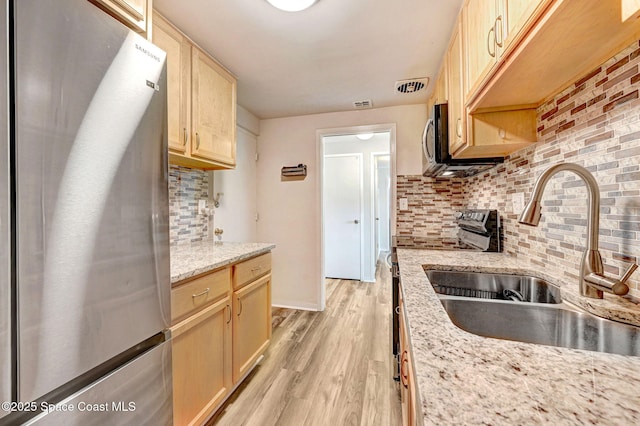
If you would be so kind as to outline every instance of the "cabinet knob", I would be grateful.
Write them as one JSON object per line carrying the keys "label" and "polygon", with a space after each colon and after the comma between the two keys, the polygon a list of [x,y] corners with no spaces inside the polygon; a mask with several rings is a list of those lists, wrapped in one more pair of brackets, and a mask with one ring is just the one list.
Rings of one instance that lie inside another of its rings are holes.
{"label": "cabinet knob", "polygon": [[183,135],[183,146],[186,146],[188,137],[187,129],[185,127],[183,130],[184,137]]}
{"label": "cabinet knob", "polygon": [[200,139],[199,134],[200,133],[196,132],[196,150],[199,149],[200,143]]}

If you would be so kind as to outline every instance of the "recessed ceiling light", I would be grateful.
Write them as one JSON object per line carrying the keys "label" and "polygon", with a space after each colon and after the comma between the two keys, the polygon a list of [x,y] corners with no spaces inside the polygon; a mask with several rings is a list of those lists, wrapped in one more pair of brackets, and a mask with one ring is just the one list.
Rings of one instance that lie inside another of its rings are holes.
{"label": "recessed ceiling light", "polygon": [[359,133],[361,134],[356,134],[356,137],[361,140],[365,141],[371,139],[374,135],[374,133]]}
{"label": "recessed ceiling light", "polygon": [[279,9],[284,11],[291,12],[301,11],[308,8],[318,1],[316,0],[267,0],[271,5]]}

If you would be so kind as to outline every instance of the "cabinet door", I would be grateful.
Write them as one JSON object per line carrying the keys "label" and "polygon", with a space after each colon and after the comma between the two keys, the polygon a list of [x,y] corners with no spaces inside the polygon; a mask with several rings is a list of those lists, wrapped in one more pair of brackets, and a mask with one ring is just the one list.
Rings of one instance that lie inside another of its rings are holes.
{"label": "cabinet door", "polygon": [[235,383],[248,371],[252,368],[259,356],[266,350],[271,338],[271,275],[269,274],[240,289],[234,293],[234,310],[235,314],[233,325],[233,379]]}
{"label": "cabinet door", "polygon": [[191,155],[230,166],[235,166],[236,145],[236,82],[234,77],[193,45],[192,53],[192,126]]}
{"label": "cabinet door", "polygon": [[502,9],[499,18],[499,25],[496,26],[496,37],[502,51],[514,41],[523,29],[537,13],[541,8],[546,0],[503,0]]}
{"label": "cabinet door", "polygon": [[443,64],[436,82],[435,90],[436,94],[436,103],[440,104],[448,102],[447,81],[447,72],[448,74],[447,65],[447,61],[445,57]]}
{"label": "cabinet door", "polygon": [[401,289],[399,289],[399,304],[400,352],[401,356],[400,361],[400,387],[402,410],[403,425],[409,425],[414,426],[416,423],[416,418],[415,411],[416,405],[411,356],[410,354],[408,333],[404,313],[404,306]]}
{"label": "cabinet door", "polygon": [[454,32],[448,55],[448,87],[449,95],[448,99],[449,107],[449,150],[452,155],[465,144],[465,134],[464,130],[465,120],[463,96],[463,80],[462,76],[463,64],[461,36],[461,28],[459,24]]}
{"label": "cabinet door", "polygon": [[398,290],[399,296],[399,324],[400,346],[400,364],[399,368],[400,372],[400,391],[403,425],[409,425],[409,397],[408,374],[408,356],[404,317],[402,293],[401,289]]}
{"label": "cabinet door", "polygon": [[491,68],[496,63],[496,47],[495,28],[497,13],[496,0],[469,0],[462,11],[463,18],[464,36],[465,67],[466,71],[465,76],[465,94],[467,95],[474,91],[483,78],[487,75]]}
{"label": "cabinet door", "polygon": [[173,327],[172,334],[174,401],[174,425],[201,424],[225,397],[232,387],[231,366],[232,345],[231,347],[232,328],[231,323],[232,317],[230,297],[226,298],[217,303],[206,308]]}
{"label": "cabinet door", "polygon": [[147,33],[147,20],[148,14],[152,9],[149,4],[152,0],[90,0],[99,5],[128,26],[139,32],[143,33]]}
{"label": "cabinet door", "polygon": [[190,44],[184,36],[161,16],[154,12],[154,20],[153,43],[167,52],[167,87],[168,137],[169,149],[180,154],[187,154],[188,140],[190,89],[190,69],[191,55]]}

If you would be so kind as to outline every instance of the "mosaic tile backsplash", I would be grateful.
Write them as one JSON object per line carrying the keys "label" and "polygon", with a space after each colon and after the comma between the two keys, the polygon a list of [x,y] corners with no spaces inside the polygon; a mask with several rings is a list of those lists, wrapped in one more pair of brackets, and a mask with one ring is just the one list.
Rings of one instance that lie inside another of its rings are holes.
{"label": "mosaic tile backsplash", "polygon": [[396,236],[407,236],[420,237],[421,239],[444,240],[456,239],[457,227],[453,219],[454,212],[465,206],[465,198],[464,194],[466,181],[462,179],[440,179],[418,176],[397,176],[397,198],[408,198],[408,210],[397,210],[397,223]]}
{"label": "mosaic tile backsplash", "polygon": [[169,172],[169,202],[170,224],[170,237],[171,245],[185,244],[206,239],[209,232],[209,219],[205,216],[198,213],[198,201],[202,199],[208,200],[208,174],[203,171],[178,166],[170,165]]}
{"label": "mosaic tile backsplash", "polygon": [[[583,166],[592,172],[599,184],[601,200],[599,245],[607,274],[621,276],[630,262],[637,262],[640,255],[640,75],[640,42],[636,42],[538,108],[538,143],[506,158],[505,163],[482,174],[462,180],[451,181],[452,191],[448,196],[452,204],[469,207],[499,209],[503,218],[505,252],[516,257],[524,256],[558,276],[565,276],[565,282],[577,286],[580,262],[585,245],[588,206],[586,185],[576,176],[565,171],[551,179],[543,196],[542,219],[539,227],[530,227],[516,223],[520,211],[514,211],[514,202],[520,192],[528,200],[537,177],[551,165],[561,162],[572,162]],[[425,205],[445,203],[439,196],[442,183],[415,176],[398,176],[398,198],[406,194],[416,211],[398,211],[398,233],[416,232],[422,234],[433,233],[448,237],[452,221],[447,208],[443,206],[440,214],[433,210],[429,219],[425,215]],[[640,298],[640,272],[636,272],[630,280],[631,294]],[[439,229],[441,219],[444,229]]]}

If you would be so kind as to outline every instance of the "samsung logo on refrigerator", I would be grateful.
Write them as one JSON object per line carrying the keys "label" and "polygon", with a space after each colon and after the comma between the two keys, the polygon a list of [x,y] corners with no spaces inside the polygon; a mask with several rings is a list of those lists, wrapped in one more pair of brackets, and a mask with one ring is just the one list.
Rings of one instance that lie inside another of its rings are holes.
{"label": "samsung logo on refrigerator", "polygon": [[159,57],[152,52],[137,43],[135,43],[135,45],[136,49],[142,52],[149,57],[155,60],[159,63],[161,63],[161,61],[160,57]]}

